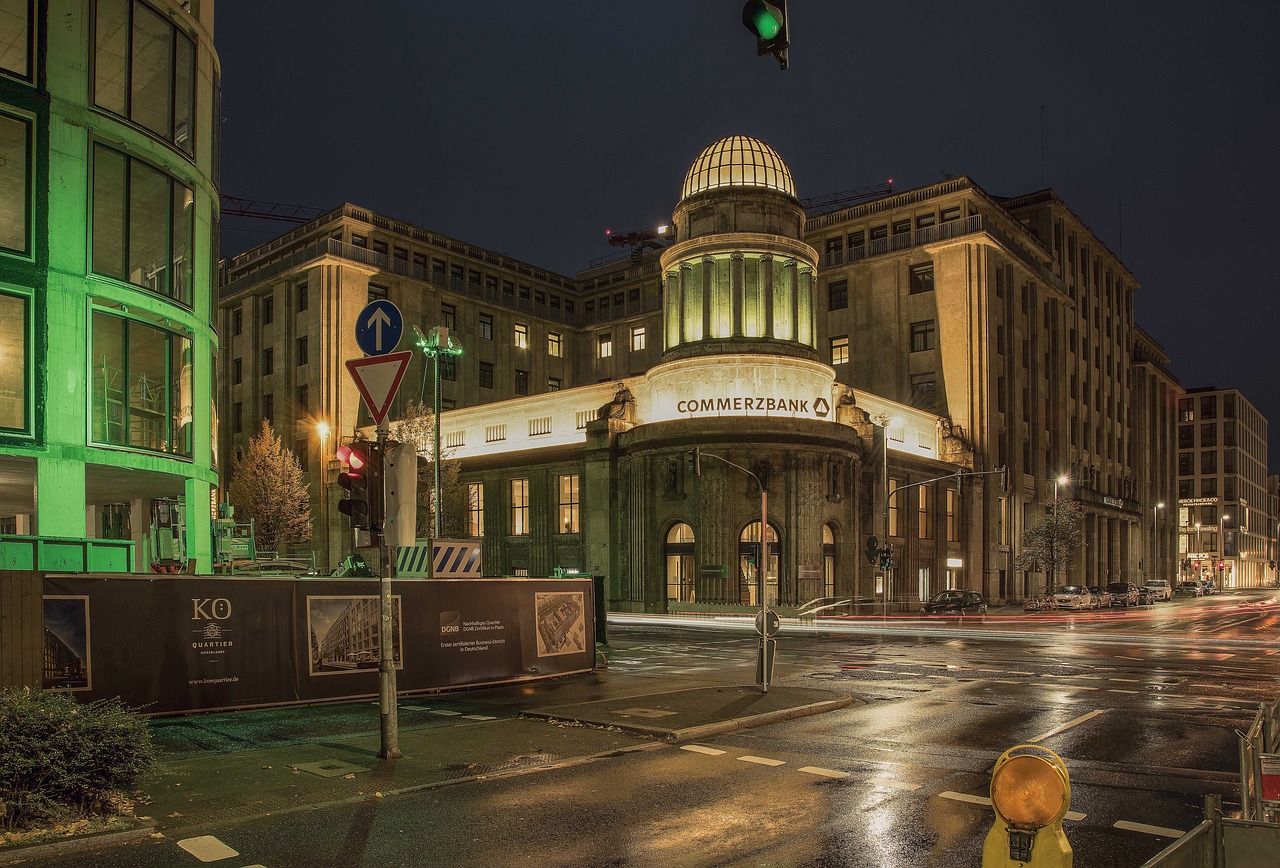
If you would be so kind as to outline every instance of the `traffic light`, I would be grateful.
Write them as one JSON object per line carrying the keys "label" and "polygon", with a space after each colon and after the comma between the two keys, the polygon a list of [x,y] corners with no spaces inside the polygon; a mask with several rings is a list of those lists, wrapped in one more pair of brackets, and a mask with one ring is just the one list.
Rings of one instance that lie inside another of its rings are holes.
{"label": "traffic light", "polygon": [[874,535],[867,538],[865,554],[869,562],[873,567],[877,565],[880,553],[878,539]]}
{"label": "traffic light", "polygon": [[884,570],[890,570],[893,566],[893,549],[891,545],[887,545],[880,550],[880,568]]}
{"label": "traffic light", "polygon": [[700,449],[696,447],[687,451],[688,469],[693,472],[695,476],[700,476]]}
{"label": "traffic light", "polygon": [[769,2],[762,0],[748,0],[742,11],[742,23],[756,37],[758,57],[770,53],[779,61],[782,71],[788,68],[789,31],[786,0],[773,0]]}
{"label": "traffic light", "polygon": [[990,866],[1041,866],[1072,866],[1073,854],[1061,823],[1070,807],[1070,783],[1066,766],[1055,753],[1038,745],[1024,744],[1008,750],[997,760],[992,773],[990,796],[996,819],[984,842],[982,865],[986,868]]}
{"label": "traffic light", "polygon": [[389,546],[412,546],[416,537],[417,483],[418,457],[415,444],[388,442],[384,464],[385,518],[383,525],[384,543]]}
{"label": "traffic light", "polygon": [[996,468],[999,475],[1000,483],[1000,489],[1002,492],[1008,490],[1008,468],[1006,464]]}
{"label": "traffic light", "polygon": [[381,456],[375,444],[369,441],[354,441],[339,447],[337,454],[338,459],[348,465],[348,469],[338,475],[338,484],[349,493],[338,503],[338,512],[348,516],[354,528],[377,531],[380,527],[382,500],[379,488],[381,481]]}

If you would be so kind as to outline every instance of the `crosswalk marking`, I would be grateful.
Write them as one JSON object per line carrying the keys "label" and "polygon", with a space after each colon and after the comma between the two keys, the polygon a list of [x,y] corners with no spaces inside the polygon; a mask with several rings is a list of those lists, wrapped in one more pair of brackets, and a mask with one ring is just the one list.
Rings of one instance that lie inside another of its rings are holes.
{"label": "crosswalk marking", "polygon": [[480,721],[489,721],[498,719],[494,716],[474,714],[463,715],[464,720],[465,719]]}
{"label": "crosswalk marking", "polygon": [[699,745],[683,745],[680,749],[701,754],[714,756],[723,755],[726,751],[707,747]]}
{"label": "crosswalk marking", "polygon": [[[980,805],[991,806],[991,798],[950,791],[939,793],[940,797]],[[1087,818],[1087,814],[1069,811],[1064,815],[1064,819],[1075,821],[1079,821]]]}
{"label": "crosswalk marking", "polygon": [[899,780],[887,778],[874,778],[870,781],[873,785],[908,791],[913,791],[917,790],[922,786],[919,784],[915,784]]}
{"label": "crosswalk marking", "polygon": [[848,776],[848,773],[819,767],[806,766],[798,769],[798,771],[830,778],[844,778]]}
{"label": "crosswalk marking", "polygon": [[238,856],[239,852],[230,847],[214,836],[207,835],[180,840],[176,842],[178,846],[202,862],[212,862]]}
{"label": "crosswalk marking", "polygon": [[784,765],[785,761],[762,757],[748,755],[736,758],[740,761],[753,763],[773,767]]}
{"label": "crosswalk marking", "polygon": [[1107,690],[1107,692],[1126,694],[1138,694],[1141,692],[1136,690],[1122,689],[1116,689],[1112,688]]}
{"label": "crosswalk marking", "polygon": [[1032,738],[1028,739],[1028,743],[1036,743],[1087,721],[1104,713],[1105,709],[1096,709]]}

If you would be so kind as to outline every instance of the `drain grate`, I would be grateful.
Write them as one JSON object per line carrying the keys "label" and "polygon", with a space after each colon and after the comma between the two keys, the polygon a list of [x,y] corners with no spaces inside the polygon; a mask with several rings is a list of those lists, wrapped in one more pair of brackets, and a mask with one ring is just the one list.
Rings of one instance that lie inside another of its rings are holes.
{"label": "drain grate", "polygon": [[508,761],[494,764],[476,763],[454,764],[443,766],[443,770],[449,773],[449,779],[496,774],[504,772],[537,767],[557,762],[562,758],[551,754],[534,754],[515,757]]}
{"label": "drain grate", "polygon": [[369,768],[337,760],[323,760],[323,761],[293,765],[292,768],[321,777],[328,778],[344,776],[350,774],[357,774],[371,772]]}

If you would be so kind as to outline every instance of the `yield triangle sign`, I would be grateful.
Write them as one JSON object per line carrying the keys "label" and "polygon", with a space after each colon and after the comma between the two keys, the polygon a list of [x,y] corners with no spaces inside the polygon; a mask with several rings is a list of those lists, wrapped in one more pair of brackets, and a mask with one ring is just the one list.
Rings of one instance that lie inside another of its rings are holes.
{"label": "yield triangle sign", "polygon": [[382,424],[399,387],[413,355],[412,351],[402,351],[373,357],[346,360],[345,364],[376,424]]}

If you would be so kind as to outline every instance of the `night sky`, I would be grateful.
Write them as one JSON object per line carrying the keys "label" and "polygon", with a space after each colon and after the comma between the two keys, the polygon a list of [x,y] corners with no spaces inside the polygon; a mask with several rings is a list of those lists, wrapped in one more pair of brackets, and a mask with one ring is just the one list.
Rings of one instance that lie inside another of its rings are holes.
{"label": "night sky", "polygon": [[[782,73],[773,57],[755,57],[754,40],[740,23],[741,0],[470,2],[285,0],[218,4],[215,33],[223,80],[223,194],[327,209],[346,201],[569,275],[612,253],[604,232],[650,228],[668,221],[686,169],[704,146],[728,134],[746,134],[767,141],[787,160],[802,198],[886,182],[899,191],[966,174],[991,194],[1013,196],[1050,186],[1138,276],[1137,322],[1166,348],[1183,386],[1237,387],[1269,418],[1272,455],[1280,455],[1280,377],[1276,376],[1277,316],[1277,155],[1280,151],[1280,62],[1273,43],[1280,28],[1280,2],[1251,2],[904,3],[791,0],[791,68]],[[224,220],[223,254],[239,252],[291,228],[286,224],[229,217]]]}

